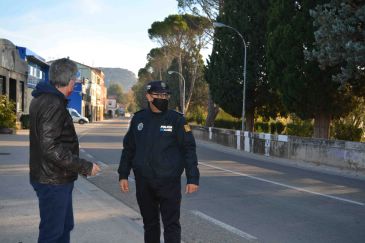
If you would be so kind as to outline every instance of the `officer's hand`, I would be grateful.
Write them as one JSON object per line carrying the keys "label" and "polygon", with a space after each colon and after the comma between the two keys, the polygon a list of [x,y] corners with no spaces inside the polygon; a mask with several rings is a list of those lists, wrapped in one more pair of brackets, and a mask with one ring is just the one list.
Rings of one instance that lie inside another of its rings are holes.
{"label": "officer's hand", "polygon": [[101,170],[99,166],[95,163],[93,163],[93,165],[92,170],[90,175],[93,176],[94,176],[100,172]]}
{"label": "officer's hand", "polygon": [[127,179],[121,179],[119,182],[120,190],[123,192],[129,192],[129,184]]}
{"label": "officer's hand", "polygon": [[188,194],[193,193],[197,191],[198,191],[199,186],[194,184],[187,184],[186,187],[185,194]]}

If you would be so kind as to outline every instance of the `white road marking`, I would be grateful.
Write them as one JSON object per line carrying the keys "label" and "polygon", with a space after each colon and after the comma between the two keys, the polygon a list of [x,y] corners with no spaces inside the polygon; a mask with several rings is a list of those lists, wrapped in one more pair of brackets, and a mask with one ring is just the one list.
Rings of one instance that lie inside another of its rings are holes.
{"label": "white road marking", "polygon": [[87,153],[85,155],[90,158],[92,159],[95,158],[91,155]]}
{"label": "white road marking", "polygon": [[193,210],[192,213],[208,221],[225,229],[232,233],[233,233],[243,238],[252,242],[258,242],[258,238],[240,230],[232,226],[213,218],[199,211],[195,210]]}
{"label": "white road marking", "polygon": [[324,194],[308,190],[298,187],[292,186],[285,184],[265,179],[234,171],[211,165],[201,162],[199,162],[199,164],[212,168],[219,170],[246,177],[256,180],[269,183],[280,186],[292,189],[299,191],[317,195],[332,199],[349,203],[361,206],[365,206],[365,203],[360,202],[347,199],[330,195],[326,194]]}

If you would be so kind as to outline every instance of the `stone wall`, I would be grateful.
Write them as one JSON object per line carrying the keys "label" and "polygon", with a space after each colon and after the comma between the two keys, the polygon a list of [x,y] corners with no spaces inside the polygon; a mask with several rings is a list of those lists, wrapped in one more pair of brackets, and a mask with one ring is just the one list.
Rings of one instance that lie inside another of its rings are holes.
{"label": "stone wall", "polygon": [[244,132],[226,129],[211,128],[196,126],[192,126],[195,138],[231,147],[248,152],[268,156],[315,163],[319,165],[327,165],[343,169],[360,170],[365,171],[365,143],[344,141],[340,140],[330,140],[281,135],[276,135],[260,133],[254,133]]}

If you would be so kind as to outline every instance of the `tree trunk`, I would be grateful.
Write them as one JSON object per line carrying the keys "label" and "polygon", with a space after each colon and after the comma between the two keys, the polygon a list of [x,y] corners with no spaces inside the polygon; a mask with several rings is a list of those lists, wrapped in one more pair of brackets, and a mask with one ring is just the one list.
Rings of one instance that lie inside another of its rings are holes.
{"label": "tree trunk", "polygon": [[245,117],[246,115],[245,119],[246,118],[245,130],[251,132],[253,132],[254,128],[253,130],[254,126],[254,116],[253,112],[246,112]]}
{"label": "tree trunk", "polygon": [[329,139],[330,130],[331,116],[326,114],[317,114],[315,115],[314,124],[314,137],[317,138]]}
{"label": "tree trunk", "polygon": [[210,92],[209,91],[208,98],[208,114],[206,120],[206,124],[205,126],[209,127],[213,127],[215,119],[219,112],[219,106],[216,105],[211,98]]}
{"label": "tree trunk", "polygon": [[[179,82],[180,104],[180,110],[183,114],[184,110],[183,112],[184,102],[184,86],[183,81],[181,76],[179,74]],[[182,55],[180,52],[178,59],[178,64],[179,72],[182,76],[183,71],[182,68]]]}
{"label": "tree trunk", "polygon": [[185,103],[186,103],[185,105],[185,109],[184,113],[186,113],[189,107],[190,102],[192,97],[193,92],[195,83],[197,76],[198,65],[199,65],[198,61],[196,61],[193,71],[192,75],[191,76],[191,80],[190,84],[188,97]]}

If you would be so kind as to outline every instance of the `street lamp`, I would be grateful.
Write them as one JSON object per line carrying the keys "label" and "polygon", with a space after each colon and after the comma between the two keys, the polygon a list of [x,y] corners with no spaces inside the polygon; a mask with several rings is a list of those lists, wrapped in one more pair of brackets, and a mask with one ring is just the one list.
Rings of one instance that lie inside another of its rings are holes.
{"label": "street lamp", "polygon": [[185,109],[185,80],[183,76],[180,72],[174,71],[170,71],[172,70],[168,71],[168,73],[169,75],[174,74],[174,73],[179,75],[182,78],[183,82],[183,93],[182,97],[183,95],[182,100],[182,112],[184,115]]}
{"label": "street lamp", "polygon": [[244,45],[244,59],[243,78],[243,92],[242,111],[242,131],[246,130],[245,129],[245,125],[244,123],[245,117],[245,99],[246,81],[246,64],[247,50],[247,46],[245,41],[241,33],[236,29],[232,27],[222,23],[218,22],[213,22],[213,26],[217,28],[227,28],[231,29],[237,33],[241,38]]}

